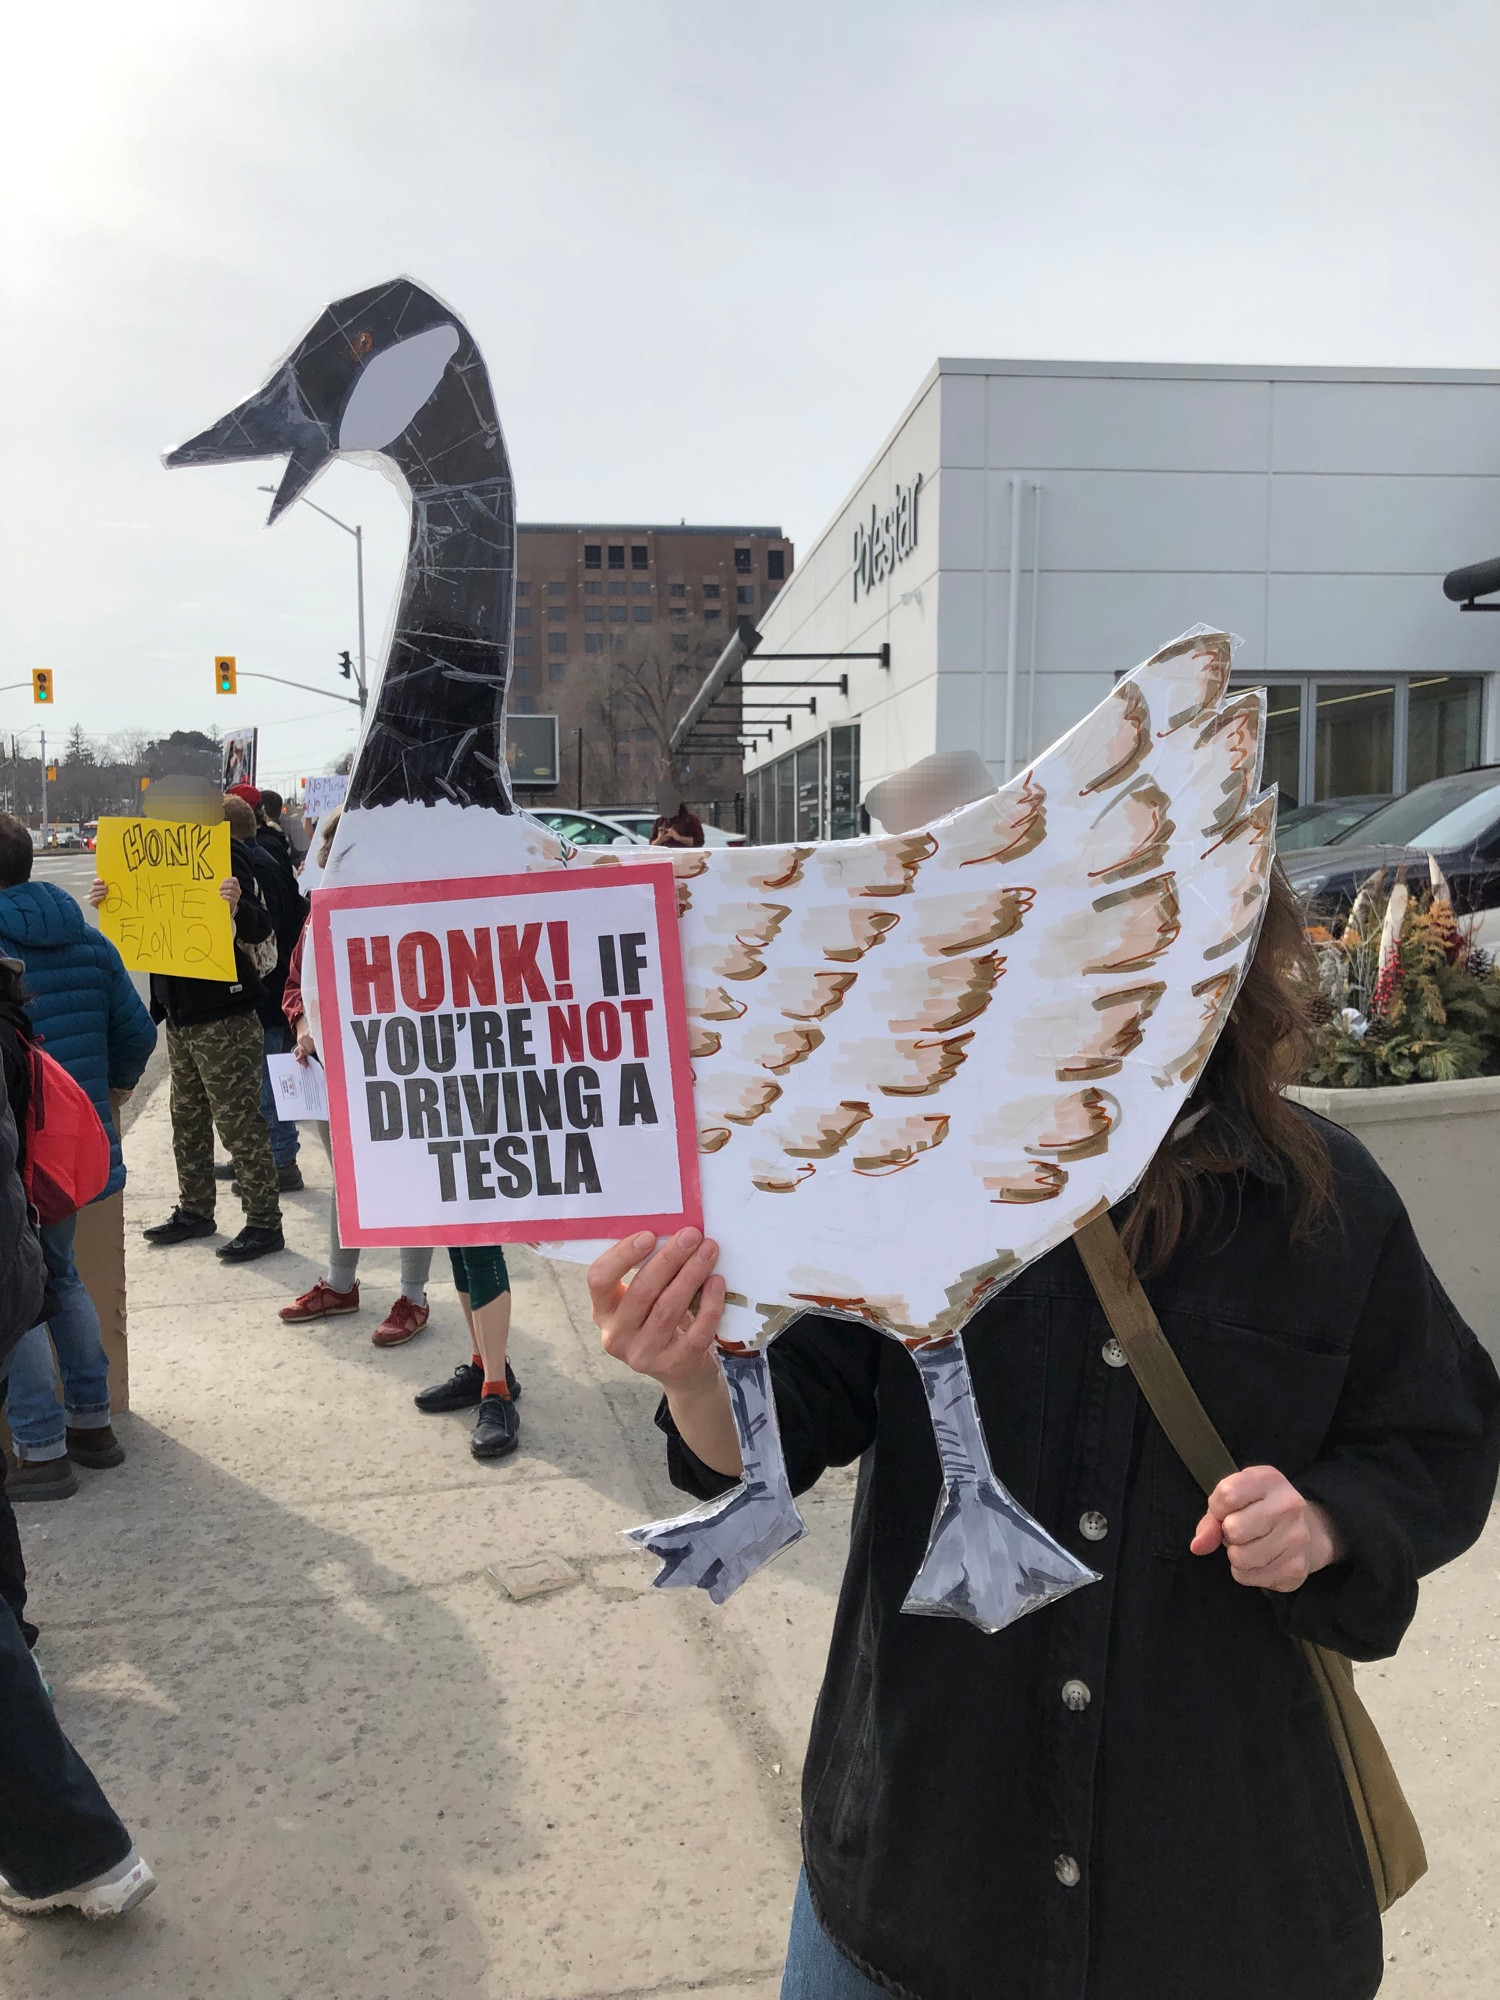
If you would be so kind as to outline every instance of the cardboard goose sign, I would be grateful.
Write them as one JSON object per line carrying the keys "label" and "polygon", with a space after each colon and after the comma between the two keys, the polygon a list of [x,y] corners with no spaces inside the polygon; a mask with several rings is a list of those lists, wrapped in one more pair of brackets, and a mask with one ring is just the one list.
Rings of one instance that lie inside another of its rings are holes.
{"label": "cardboard goose sign", "polygon": [[673,876],[669,867],[651,864],[593,874],[499,877],[318,890],[312,917],[343,1239],[352,1245],[476,1244],[621,1235],[640,1227],[662,1232],[702,1222]]}

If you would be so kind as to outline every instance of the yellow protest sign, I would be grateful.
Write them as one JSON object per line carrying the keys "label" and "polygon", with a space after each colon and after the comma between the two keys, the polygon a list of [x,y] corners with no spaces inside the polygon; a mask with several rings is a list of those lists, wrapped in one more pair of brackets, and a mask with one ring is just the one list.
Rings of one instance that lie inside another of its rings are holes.
{"label": "yellow protest sign", "polygon": [[218,891],[231,872],[229,825],[105,816],[97,825],[96,868],[107,889],[100,913],[101,931],[117,945],[128,970],[228,981],[236,980],[231,910]]}

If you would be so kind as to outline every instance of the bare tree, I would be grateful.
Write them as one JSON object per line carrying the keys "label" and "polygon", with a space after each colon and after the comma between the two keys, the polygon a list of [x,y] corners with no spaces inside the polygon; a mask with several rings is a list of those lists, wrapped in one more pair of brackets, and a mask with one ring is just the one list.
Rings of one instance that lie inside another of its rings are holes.
{"label": "bare tree", "polygon": [[124,728],[105,740],[105,761],[132,766],[139,765],[153,740],[149,731],[137,728]]}
{"label": "bare tree", "polygon": [[637,774],[646,778],[645,795],[650,798],[663,777],[697,800],[732,796],[742,783],[739,754],[673,752],[671,736],[697,691],[711,662],[704,648],[681,654],[669,649],[662,636],[654,632],[639,641],[622,643],[611,664],[611,698],[617,718],[629,721],[636,739],[647,747],[650,769]]}

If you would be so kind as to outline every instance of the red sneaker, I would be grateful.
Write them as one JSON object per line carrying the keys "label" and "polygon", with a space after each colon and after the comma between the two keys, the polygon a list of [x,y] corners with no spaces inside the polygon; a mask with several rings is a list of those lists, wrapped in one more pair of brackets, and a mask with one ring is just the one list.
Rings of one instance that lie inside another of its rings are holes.
{"label": "red sneaker", "polygon": [[327,1317],[355,1314],[359,1309],[359,1289],[358,1282],[347,1292],[336,1291],[323,1280],[319,1280],[311,1289],[280,1310],[279,1317],[284,1323],[295,1324]]}
{"label": "red sneaker", "polygon": [[419,1304],[402,1295],[397,1298],[386,1317],[372,1334],[372,1344],[379,1348],[389,1348],[407,1343],[427,1326],[431,1310],[427,1304]]}

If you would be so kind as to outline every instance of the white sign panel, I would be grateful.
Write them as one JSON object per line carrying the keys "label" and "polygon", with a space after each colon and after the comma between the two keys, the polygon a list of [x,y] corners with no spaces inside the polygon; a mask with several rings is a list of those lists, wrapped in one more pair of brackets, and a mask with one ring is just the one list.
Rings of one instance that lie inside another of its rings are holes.
{"label": "white sign panel", "polygon": [[701,1221],[687,1028],[678,946],[675,883],[670,867],[648,864],[597,871],[328,889],[315,894],[313,920],[323,1056],[327,1070],[341,1234],[348,1245],[471,1244],[614,1237],[645,1227],[661,1233]]}
{"label": "white sign panel", "polygon": [[310,821],[317,821],[343,802],[348,787],[348,777],[343,775],[323,775],[306,778],[304,788],[304,817]]}
{"label": "white sign panel", "polygon": [[266,1067],[275,1106],[276,1116],[283,1121],[313,1120],[326,1121],[329,1116],[325,1072],[316,1055],[303,1064],[291,1053],[266,1056]]}

